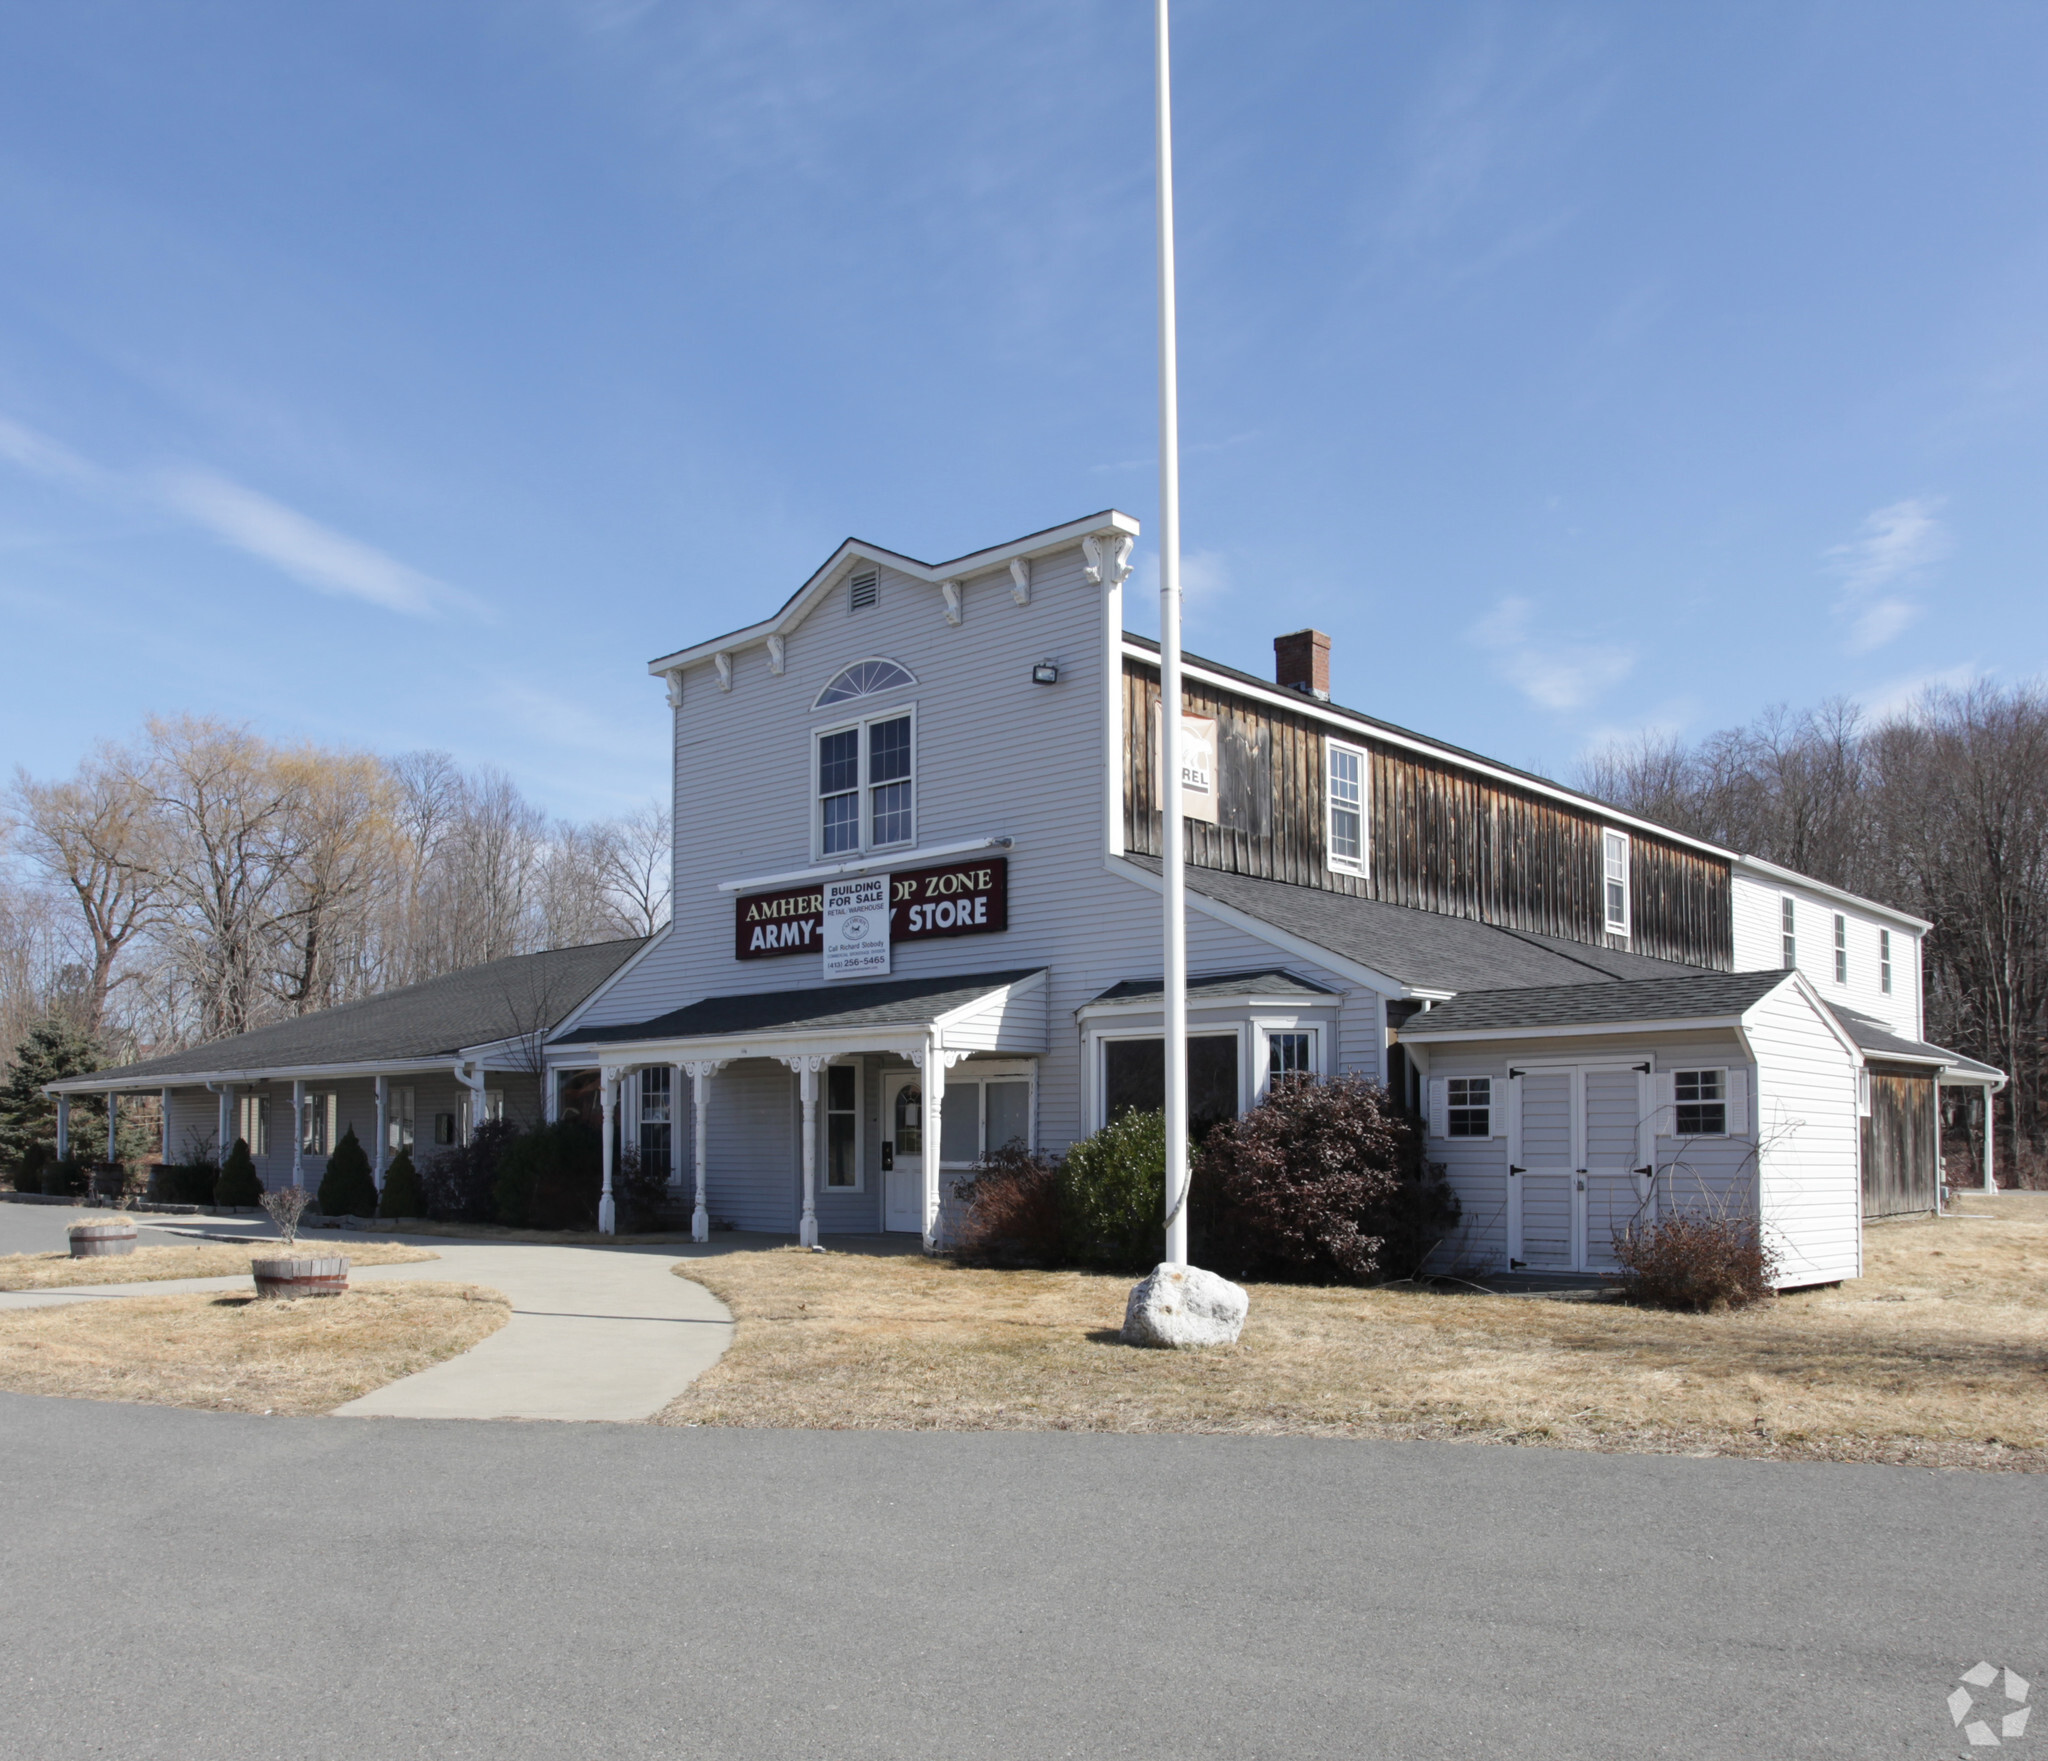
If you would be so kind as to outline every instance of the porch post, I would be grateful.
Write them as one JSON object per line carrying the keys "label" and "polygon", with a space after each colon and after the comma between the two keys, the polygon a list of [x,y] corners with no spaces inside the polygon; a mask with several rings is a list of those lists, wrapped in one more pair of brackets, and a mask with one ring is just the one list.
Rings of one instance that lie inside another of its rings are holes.
{"label": "porch post", "polygon": [[939,1178],[942,1110],[948,1055],[942,1051],[936,1034],[930,1034],[911,1054],[913,1063],[920,1067],[923,1192],[923,1246],[926,1253],[937,1252],[941,1204]]}
{"label": "porch post", "polygon": [[614,1137],[619,1070],[615,1067],[600,1066],[600,1083],[602,1124],[602,1183],[598,1222],[599,1233],[616,1234],[616,1208],[613,1189]]}
{"label": "porch post", "polygon": [[303,1079],[295,1079],[293,1083],[292,1104],[292,1184],[294,1188],[303,1188],[303,1158],[305,1083]]}
{"label": "porch post", "polygon": [[110,1088],[106,1095],[107,1141],[105,1160],[110,1164],[118,1159],[117,1148],[118,1124],[118,1093]]}
{"label": "porch post", "polygon": [[373,1157],[373,1182],[380,1195],[383,1189],[387,1163],[389,1128],[389,1103],[388,1078],[380,1074],[374,1078],[376,1148]]}
{"label": "porch post", "polygon": [[233,1123],[233,1084],[210,1085],[217,1093],[217,1154],[221,1162],[225,1162],[233,1141],[231,1134]]}
{"label": "porch post", "polygon": [[1982,1087],[1984,1126],[1984,1151],[1982,1171],[1982,1190],[1987,1193],[1997,1192],[1994,1165],[1995,1124],[1992,1088],[1987,1084]]}
{"label": "porch post", "polygon": [[818,1246],[818,1227],[815,1208],[816,1138],[818,1075],[826,1060],[822,1055],[798,1055],[781,1060],[797,1073],[802,1111],[802,1209],[799,1227],[799,1245],[806,1248]]}
{"label": "porch post", "polygon": [[56,1146],[57,1156],[60,1161],[68,1159],[70,1150],[69,1109],[70,1096],[66,1093],[56,1095]]}
{"label": "porch post", "polygon": [[679,1115],[683,1105],[685,1066],[679,1062],[670,1065],[670,1088],[669,1111],[671,1154],[670,1185],[679,1188],[683,1185],[685,1165],[683,1121]]}
{"label": "porch post", "polygon": [[710,1230],[707,1203],[707,1112],[711,1078],[724,1067],[724,1061],[692,1061],[683,1066],[691,1079],[693,1108],[695,1181],[695,1203],[692,1219],[692,1240],[699,1243],[708,1242]]}
{"label": "porch post", "polygon": [[168,1167],[171,1162],[170,1112],[171,1090],[165,1087],[160,1093],[160,1162]]}

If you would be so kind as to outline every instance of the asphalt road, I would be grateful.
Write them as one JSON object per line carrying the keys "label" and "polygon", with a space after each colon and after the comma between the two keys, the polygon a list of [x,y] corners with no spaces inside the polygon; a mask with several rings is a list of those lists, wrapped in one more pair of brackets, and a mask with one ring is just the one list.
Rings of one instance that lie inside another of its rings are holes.
{"label": "asphalt road", "polygon": [[1980,1658],[2048,1679],[2042,1479],[1433,1445],[1178,1437],[674,1431],[628,1426],[270,1419],[0,1395],[0,1752],[9,1757],[796,1757],[1198,1756],[1853,1758],[1969,1753],[1942,1702]]}

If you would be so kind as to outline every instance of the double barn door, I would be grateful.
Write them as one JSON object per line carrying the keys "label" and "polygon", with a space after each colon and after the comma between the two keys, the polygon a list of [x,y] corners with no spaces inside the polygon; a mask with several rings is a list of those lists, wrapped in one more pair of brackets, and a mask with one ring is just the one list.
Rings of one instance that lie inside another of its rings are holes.
{"label": "double barn door", "polygon": [[1650,1178],[1653,1092],[1648,1060],[1638,1063],[1597,1063],[1519,1067],[1510,1071],[1508,1231],[1511,1268],[1555,1272],[1599,1271],[1615,1269],[1614,1235],[1634,1218],[1647,1215],[1653,1185]]}

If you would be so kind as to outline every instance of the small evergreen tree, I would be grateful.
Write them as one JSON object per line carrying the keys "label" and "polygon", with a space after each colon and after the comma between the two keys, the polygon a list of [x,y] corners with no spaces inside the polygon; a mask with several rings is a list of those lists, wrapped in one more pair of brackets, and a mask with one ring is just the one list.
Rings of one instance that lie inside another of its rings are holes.
{"label": "small evergreen tree", "polygon": [[386,1168],[384,1186],[375,1212],[381,1218],[418,1218],[425,1213],[419,1180],[409,1149],[402,1147]]}
{"label": "small evergreen tree", "polygon": [[227,1208],[249,1208],[259,1205],[263,1191],[246,1140],[237,1137],[222,1168],[214,1189],[213,1201],[216,1206]]}
{"label": "small evergreen tree", "polygon": [[368,1158],[351,1125],[330,1153],[317,1196],[320,1210],[324,1215],[370,1217],[377,1213],[378,1197]]}
{"label": "small evergreen tree", "polygon": [[[13,1066],[0,1090],[0,1164],[13,1171],[27,1163],[31,1144],[43,1144],[54,1157],[56,1141],[56,1102],[42,1092],[44,1084],[100,1069],[107,1061],[98,1043],[63,1018],[52,1016],[32,1026],[15,1047]],[[84,1162],[102,1159],[105,1143],[104,1117],[73,1110],[69,1153]]]}

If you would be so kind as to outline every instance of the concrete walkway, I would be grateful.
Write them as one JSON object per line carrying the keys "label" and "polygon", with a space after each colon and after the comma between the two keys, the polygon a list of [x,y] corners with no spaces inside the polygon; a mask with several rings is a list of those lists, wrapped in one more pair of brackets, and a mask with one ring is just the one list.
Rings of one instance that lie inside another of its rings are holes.
{"label": "concrete walkway", "polygon": [[[637,1422],[649,1419],[720,1358],[732,1339],[731,1313],[703,1287],[670,1272],[679,1257],[674,1248],[608,1248],[414,1238],[442,1256],[437,1261],[353,1268],[351,1281],[414,1280],[472,1283],[502,1292],[514,1306],[508,1324],[469,1351],[339,1407],[334,1416]],[[250,1287],[246,1276],[107,1285],[0,1294],[0,1310],[43,1307],[72,1302]],[[314,1238],[308,1248],[346,1252],[346,1243]]]}

